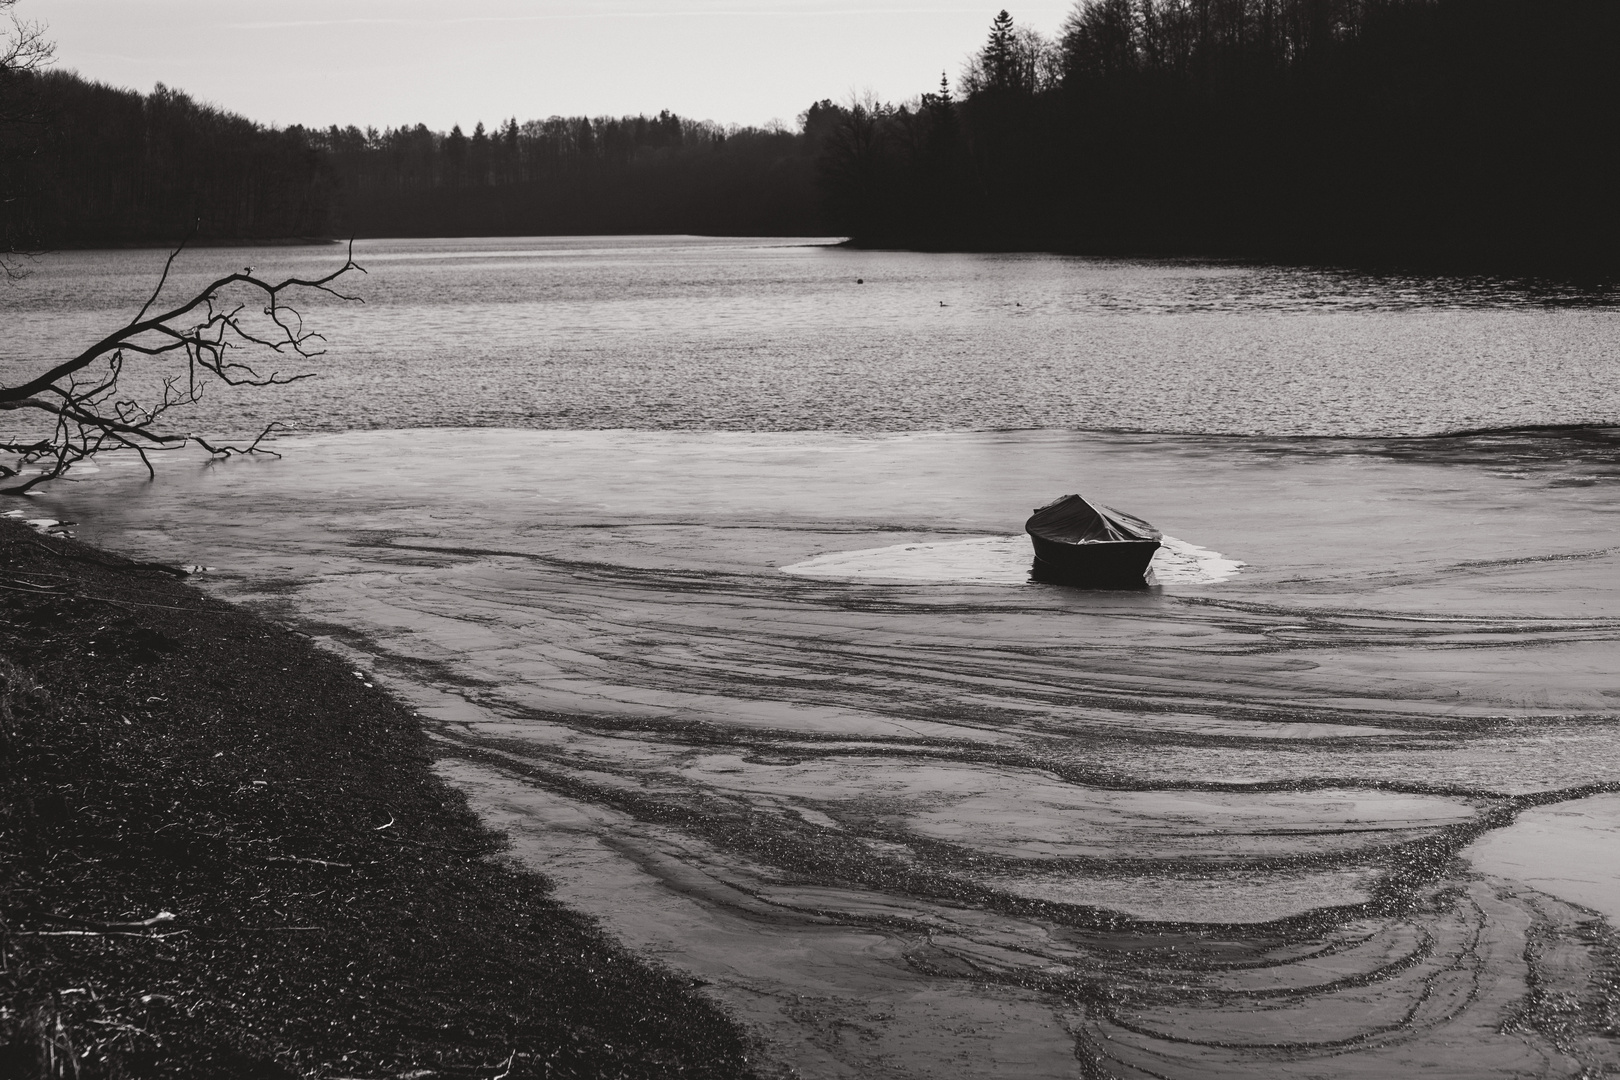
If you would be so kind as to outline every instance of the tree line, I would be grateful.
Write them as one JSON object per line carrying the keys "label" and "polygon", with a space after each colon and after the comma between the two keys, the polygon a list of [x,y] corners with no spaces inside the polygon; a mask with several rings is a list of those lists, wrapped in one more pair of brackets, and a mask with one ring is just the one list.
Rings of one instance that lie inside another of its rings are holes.
{"label": "tree line", "polygon": [[1001,11],[957,77],[897,105],[869,99],[813,103],[794,130],[724,127],[671,115],[502,121],[489,128],[267,128],[161,86],[144,95],[28,64],[0,70],[0,227],[53,245],[169,241],[198,223],[204,236],[255,240],[297,236],[464,235],[591,233],[843,234],[868,246],[1166,254],[1563,268],[1614,267],[1620,245],[1620,4],[1610,0],[1079,0],[1056,35],[1048,39]]}
{"label": "tree line", "polygon": [[1613,0],[1081,0],[1051,40],[1000,14],[959,78],[959,98],[947,86],[903,104],[823,102],[808,114],[821,144],[821,180],[835,224],[864,244],[935,248],[1036,249],[1554,268],[1614,268],[1620,258],[1620,12]]}
{"label": "tree line", "polygon": [[421,126],[383,130],[350,128],[311,132],[309,138],[330,163],[338,181],[345,225],[359,235],[450,235],[594,233],[686,233],[806,235],[824,231],[812,162],[798,133],[784,129],[729,127],[680,117],[665,110],[653,117],[557,117],[520,123],[512,117],[488,131],[480,121],[468,136],[458,125],[443,135]]}
{"label": "tree line", "polygon": [[0,98],[21,120],[0,126],[10,165],[0,217],[9,234],[35,246],[171,242],[196,230],[200,238],[255,240],[335,236],[419,236],[621,233],[818,234],[827,230],[803,138],[794,131],[715,125],[670,114],[616,118],[561,117],[439,133],[419,124],[391,129],[266,127],[159,84],[150,94],[108,87],[67,71],[6,72]]}

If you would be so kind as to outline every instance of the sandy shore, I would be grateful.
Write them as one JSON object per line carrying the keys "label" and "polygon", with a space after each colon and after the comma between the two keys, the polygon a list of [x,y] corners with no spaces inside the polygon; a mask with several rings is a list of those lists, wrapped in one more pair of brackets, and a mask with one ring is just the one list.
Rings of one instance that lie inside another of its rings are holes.
{"label": "sandy shore", "polygon": [[0,1075],[333,1077],[740,1076],[751,1072],[740,1032],[685,979],[653,968],[608,941],[591,921],[558,905],[546,881],[502,862],[499,842],[432,771],[427,741],[415,716],[360,673],[292,631],[197,592],[166,568],[139,563],[0,521],[0,943]]}

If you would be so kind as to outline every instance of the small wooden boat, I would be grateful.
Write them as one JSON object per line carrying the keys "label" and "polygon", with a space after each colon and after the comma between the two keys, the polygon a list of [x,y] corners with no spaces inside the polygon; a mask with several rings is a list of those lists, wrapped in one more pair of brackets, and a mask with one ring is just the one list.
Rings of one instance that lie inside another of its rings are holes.
{"label": "small wooden boat", "polygon": [[1144,586],[1149,563],[1160,546],[1162,534],[1157,528],[1136,517],[1094,504],[1077,495],[1067,495],[1037,509],[1025,524],[1036,552],[1033,573],[1036,579],[1089,587],[1127,588]]}

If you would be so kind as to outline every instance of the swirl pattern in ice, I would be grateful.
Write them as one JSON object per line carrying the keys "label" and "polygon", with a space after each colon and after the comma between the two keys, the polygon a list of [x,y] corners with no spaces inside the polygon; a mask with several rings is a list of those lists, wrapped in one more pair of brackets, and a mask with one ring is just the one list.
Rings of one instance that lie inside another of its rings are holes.
{"label": "swirl pattern in ice", "polygon": [[[1620,549],[1613,538],[1618,444],[1600,431],[1442,440],[1244,442],[1034,432],[903,437],[442,431],[345,435],[290,444],[283,462],[236,462],[121,497],[117,470],[52,499],[51,513],[127,550],[219,568],[208,584],[322,635],[416,703],[443,749],[442,769],[567,901],[595,914],[627,942],[699,980],[758,1032],[771,1063],[805,1077],[1564,1077],[1620,1070],[1614,1023],[1620,953],[1599,905],[1620,871],[1601,857],[1620,787]],[[1016,530],[1031,505],[1077,487],[1207,546],[1190,564],[1245,563],[1224,581],[1161,579],[1151,591],[1098,593],[1026,583]]]}

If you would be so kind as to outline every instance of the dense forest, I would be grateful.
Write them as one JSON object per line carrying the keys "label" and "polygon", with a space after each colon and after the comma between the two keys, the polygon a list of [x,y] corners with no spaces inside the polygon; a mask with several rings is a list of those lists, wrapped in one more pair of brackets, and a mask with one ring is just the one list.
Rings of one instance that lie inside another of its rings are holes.
{"label": "dense forest", "polygon": [[144,96],[53,71],[20,71],[0,82],[0,123],[13,199],[0,209],[7,232],[55,245],[172,240],[200,221],[204,236],[255,239],[295,236],[693,232],[731,234],[847,234],[860,244],[948,249],[1033,249],[1613,269],[1620,256],[1620,4],[1612,0],[1081,0],[1051,40],[1000,14],[958,78],[905,103],[823,101],[809,106],[795,131],[721,127],[672,115],[504,121],[487,130],[266,128],[161,87]]}
{"label": "dense forest", "polygon": [[66,71],[16,72],[0,90],[14,113],[31,118],[5,132],[14,200],[0,207],[11,234],[48,246],[172,241],[197,227],[202,238],[263,240],[296,237],[622,233],[819,234],[826,231],[804,138],[795,132],[719,126],[662,113],[655,117],[550,119],[438,134],[421,125],[388,130],[268,128],[160,85],[150,94],[111,88]]}
{"label": "dense forest", "polygon": [[959,101],[944,88],[905,106],[825,104],[809,116],[823,130],[822,181],[837,222],[864,243],[945,248],[1046,249],[1613,269],[1620,258],[1620,4],[1610,0],[1082,0],[1053,41],[1020,28],[1003,12],[963,74]]}

